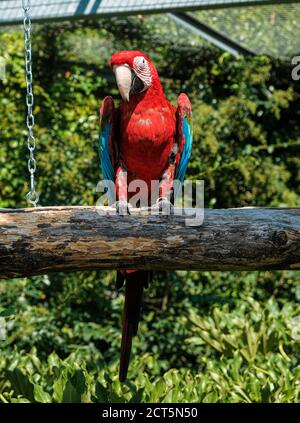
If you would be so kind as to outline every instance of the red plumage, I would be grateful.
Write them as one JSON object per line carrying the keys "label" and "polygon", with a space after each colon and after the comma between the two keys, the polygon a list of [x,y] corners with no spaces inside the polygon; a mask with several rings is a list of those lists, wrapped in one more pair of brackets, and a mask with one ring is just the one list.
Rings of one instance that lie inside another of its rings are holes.
{"label": "red plumage", "polygon": [[120,119],[119,123],[120,129],[119,151],[127,170],[128,183],[133,179],[142,179],[147,183],[149,192],[151,187],[151,180],[160,180],[162,175],[168,164],[170,153],[174,144],[176,131],[176,109],[172,104],[167,101],[160,82],[158,74],[155,67],[147,56],[138,51],[123,51],[113,55],[111,59],[111,66],[128,64],[132,68],[134,56],[143,56],[148,62],[152,80],[151,85],[147,90],[131,97],[129,102],[122,100],[120,107]]}
{"label": "red plumage", "polygon": [[128,180],[135,179],[141,179],[147,182],[149,191],[151,186],[151,180],[160,180],[162,174],[168,163],[170,152],[174,143],[176,123],[175,116],[175,108],[167,101],[163,95],[157,96],[147,91],[139,103],[131,102],[127,104],[123,101],[121,107],[121,120],[120,124],[122,137],[121,135],[120,153],[126,165],[128,174]]}
{"label": "red plumage", "polygon": [[[173,198],[171,196],[176,167],[179,163],[181,154],[185,146],[185,138],[183,132],[183,119],[191,117],[191,109],[189,101],[185,94],[179,95],[177,108],[167,101],[162,88],[156,68],[147,56],[143,52],[126,50],[116,53],[111,57],[110,64],[115,73],[119,89],[123,98],[118,110],[114,109],[113,98],[105,97],[100,113],[101,132],[105,133],[106,124],[111,125],[107,148],[101,144],[102,149],[108,148],[110,152],[110,160],[113,167],[118,200],[127,201],[131,194],[127,192],[127,186],[133,180],[140,179],[146,182],[148,187],[148,203],[151,198],[151,181],[155,180],[160,182],[159,197]],[[127,375],[132,339],[137,330],[141,303],[144,286],[148,284],[149,272],[123,270],[117,274],[117,287],[122,286],[125,279],[125,304],[123,316],[123,325],[119,379],[124,382]],[[124,175],[127,171],[127,185]]]}

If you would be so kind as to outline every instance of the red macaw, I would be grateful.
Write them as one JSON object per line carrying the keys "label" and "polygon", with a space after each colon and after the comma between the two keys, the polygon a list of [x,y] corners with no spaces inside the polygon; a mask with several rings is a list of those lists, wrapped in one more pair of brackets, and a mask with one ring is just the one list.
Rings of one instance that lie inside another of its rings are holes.
{"label": "red macaw", "polygon": [[[110,61],[122,99],[119,108],[115,108],[112,96],[104,98],[100,112],[100,155],[103,179],[114,181],[116,189],[117,209],[122,214],[129,209],[128,201],[131,195],[127,189],[129,183],[137,178],[146,182],[148,189],[148,205],[151,206],[151,180],[159,180],[159,193],[155,204],[161,209],[171,204],[174,200],[173,179],[183,182],[191,152],[192,140],[191,120],[192,116],[191,105],[187,96],[183,93],[179,95],[177,108],[167,101],[155,66],[145,54],[139,51],[126,50],[113,54]],[[119,379],[125,381],[127,374],[133,337],[137,332],[143,289],[148,284],[149,272],[145,271],[122,270],[117,272],[117,288],[121,287],[125,280],[125,302],[123,314],[123,322]]]}

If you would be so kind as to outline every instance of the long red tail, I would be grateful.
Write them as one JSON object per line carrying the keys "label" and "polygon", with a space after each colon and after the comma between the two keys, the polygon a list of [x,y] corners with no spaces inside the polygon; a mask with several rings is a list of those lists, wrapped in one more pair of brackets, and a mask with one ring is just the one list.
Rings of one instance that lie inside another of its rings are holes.
{"label": "long red tail", "polygon": [[123,311],[122,332],[121,350],[120,357],[119,379],[122,383],[126,380],[129,365],[132,342],[132,339],[137,333],[140,315],[143,291],[147,285],[149,277],[149,272],[145,271],[136,271],[128,273],[122,275],[118,274],[117,279],[125,279],[125,302]]}

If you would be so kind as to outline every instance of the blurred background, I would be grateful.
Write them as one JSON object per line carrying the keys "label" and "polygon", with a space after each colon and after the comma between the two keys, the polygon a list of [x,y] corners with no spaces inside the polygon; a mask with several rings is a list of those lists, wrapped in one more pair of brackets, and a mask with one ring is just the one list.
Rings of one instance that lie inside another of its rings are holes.
{"label": "blurred background", "polygon": [[[119,96],[108,61],[112,53],[125,49],[138,49],[148,54],[157,67],[167,98],[175,104],[179,92],[186,92],[191,99],[194,119],[194,143],[187,179],[205,179],[205,207],[221,208],[250,206],[291,207],[300,205],[300,82],[292,79],[292,57],[300,54],[300,4],[287,4],[198,11],[188,16],[206,25],[206,36],[179,21],[175,15],[159,14],[107,17],[52,23],[34,23],[33,28],[34,83],[37,150],[37,188],[41,195],[41,205],[96,205],[95,189],[100,177],[98,150],[98,114],[102,99],[107,95]],[[128,383],[121,386],[117,380],[123,295],[114,290],[114,272],[95,272],[91,271],[0,281],[0,402],[121,402],[125,401],[180,402],[299,402],[300,384],[300,273],[295,271],[275,272],[157,272],[145,295],[139,334],[135,339]],[[0,207],[26,207],[25,195],[28,190],[23,32],[21,26],[3,25],[0,29],[0,58],[5,64],[5,77],[0,82]],[[207,37],[207,26],[222,35],[221,41]],[[232,53],[229,39],[234,40],[238,55]]]}

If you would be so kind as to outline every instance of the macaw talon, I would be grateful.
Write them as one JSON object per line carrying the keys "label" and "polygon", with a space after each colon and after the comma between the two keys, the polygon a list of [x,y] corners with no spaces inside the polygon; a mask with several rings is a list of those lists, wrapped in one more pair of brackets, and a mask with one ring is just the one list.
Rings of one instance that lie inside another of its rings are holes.
{"label": "macaw talon", "polygon": [[156,201],[156,203],[150,208],[153,209],[155,211],[157,211],[162,212],[162,213],[167,215],[174,214],[174,207],[172,203],[165,197],[159,197]]}
{"label": "macaw talon", "polygon": [[125,215],[129,215],[131,214],[130,211],[132,209],[132,205],[129,203],[123,200],[119,200],[121,201],[117,201],[110,207],[116,208],[116,210],[118,214],[123,216]]}

